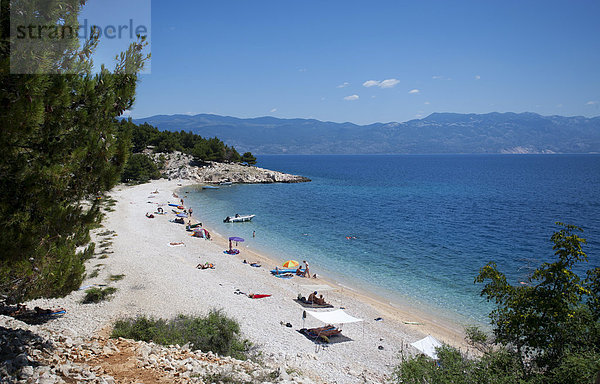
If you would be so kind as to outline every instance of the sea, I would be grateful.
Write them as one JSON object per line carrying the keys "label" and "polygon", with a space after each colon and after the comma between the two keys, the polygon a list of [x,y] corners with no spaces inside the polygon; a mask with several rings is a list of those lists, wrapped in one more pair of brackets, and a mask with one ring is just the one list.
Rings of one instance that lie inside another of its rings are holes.
{"label": "sea", "polygon": [[[309,177],[312,182],[292,184],[231,185],[209,190],[193,186],[184,188],[187,203],[205,226],[226,237],[239,236],[246,240],[237,246],[244,253],[245,247],[264,253],[280,263],[290,259],[309,261],[311,272],[337,282],[343,287],[359,289],[393,305],[416,306],[459,323],[484,326],[489,323],[488,314],[494,307],[479,295],[484,285],[473,282],[481,267],[493,261],[513,285],[523,283],[537,266],[554,258],[550,236],[558,229],[556,221],[579,226],[585,230],[580,236],[588,239],[584,249],[590,260],[576,270],[582,275],[587,268],[600,267],[600,155],[258,155],[258,167]],[[222,220],[237,213],[257,215],[251,222],[227,224]]]}

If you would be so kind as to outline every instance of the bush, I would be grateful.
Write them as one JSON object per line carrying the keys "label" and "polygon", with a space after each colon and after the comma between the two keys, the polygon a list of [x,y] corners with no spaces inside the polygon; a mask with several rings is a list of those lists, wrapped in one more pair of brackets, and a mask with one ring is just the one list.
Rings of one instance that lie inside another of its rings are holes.
{"label": "bush", "polygon": [[93,288],[86,290],[86,295],[82,302],[82,303],[86,304],[91,303],[97,303],[109,299],[109,296],[116,292],[118,290],[113,287],[107,287],[103,289],[101,288]]}
{"label": "bush", "polygon": [[144,154],[133,154],[129,159],[123,171],[121,178],[123,182],[130,182],[145,183],[152,179],[160,179],[160,173],[154,161]]}
{"label": "bush", "polygon": [[250,341],[241,339],[239,324],[234,320],[227,317],[220,310],[213,310],[205,317],[200,317],[180,315],[171,320],[155,319],[143,316],[116,321],[111,337],[122,337],[149,342],[150,341],[163,345],[172,345],[176,344],[183,345],[189,343],[194,350],[211,351],[220,355],[230,356],[240,359],[248,359],[247,353],[251,345]]}
{"label": "bush", "polygon": [[245,162],[250,165],[255,165],[256,163],[256,157],[251,154],[253,153],[249,152],[247,152],[242,155],[241,160],[243,162]]}
{"label": "bush", "polygon": [[118,281],[122,280],[125,276],[124,274],[121,274],[117,275],[110,275],[109,280],[112,281]]}

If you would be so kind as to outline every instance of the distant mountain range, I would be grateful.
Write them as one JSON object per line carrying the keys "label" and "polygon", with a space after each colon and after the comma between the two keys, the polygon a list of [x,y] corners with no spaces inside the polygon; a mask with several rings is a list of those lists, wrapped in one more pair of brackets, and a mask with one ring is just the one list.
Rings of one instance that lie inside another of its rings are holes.
{"label": "distant mountain range", "polygon": [[262,117],[245,119],[208,114],[190,115],[160,115],[134,120],[137,124],[146,122],[162,130],[175,131],[190,131],[205,137],[218,137],[228,145],[232,145],[241,153],[248,151],[257,154],[429,154],[456,153],[600,153],[600,116],[592,118],[578,117],[544,116],[533,113],[499,113],[477,114],[434,113],[425,118],[399,123],[376,123],[367,125],[327,122],[311,119],[282,119],[271,117]]}

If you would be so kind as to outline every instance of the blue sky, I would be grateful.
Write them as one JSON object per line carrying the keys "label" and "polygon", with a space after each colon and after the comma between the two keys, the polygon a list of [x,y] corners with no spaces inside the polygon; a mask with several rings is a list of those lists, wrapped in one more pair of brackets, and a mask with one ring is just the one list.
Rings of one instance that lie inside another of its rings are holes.
{"label": "blue sky", "polygon": [[[137,118],[160,114],[186,114],[211,113],[241,117],[273,116],[284,118],[313,118],[338,122],[349,121],[360,124],[407,120],[424,117],[433,112],[482,113],[493,112],[534,112],[546,115],[600,116],[600,1],[331,1],[236,0],[202,1],[184,0],[172,2],[151,0],[151,73],[141,75],[136,102],[130,116]],[[92,3],[105,4],[98,0],[89,0],[89,13],[111,19],[123,14],[112,7],[92,7]],[[129,11],[143,14],[146,10]]]}

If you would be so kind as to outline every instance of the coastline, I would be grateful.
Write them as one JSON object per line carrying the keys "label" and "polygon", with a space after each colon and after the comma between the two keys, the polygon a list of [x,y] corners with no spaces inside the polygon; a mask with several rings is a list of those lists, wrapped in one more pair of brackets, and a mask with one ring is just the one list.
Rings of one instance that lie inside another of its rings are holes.
{"label": "coastline", "polygon": [[[425,335],[430,335],[446,343],[464,350],[471,348],[465,341],[464,325],[458,323],[445,316],[436,316],[433,308],[424,309],[411,303],[397,301],[393,302],[371,291],[356,287],[352,282],[338,281],[320,272],[311,262],[311,273],[317,272],[318,278],[305,279],[298,277],[294,277],[295,283],[302,283],[329,286],[335,296],[334,300],[339,304],[343,303],[345,298],[352,299],[369,306],[381,314],[384,319],[392,319],[401,325],[410,329],[419,331]],[[255,250],[250,246],[244,246],[241,254],[229,256],[237,258],[242,263],[244,259],[250,262],[259,261],[264,268],[271,270],[282,263],[267,252]],[[228,248],[228,241],[224,235],[214,231],[203,223],[203,227],[209,231],[214,242],[224,249]],[[404,324],[406,322],[419,324]],[[180,186],[175,192],[182,188]]]}
{"label": "coastline", "polygon": [[[349,301],[355,301],[359,304],[368,306],[379,315],[375,318],[380,317],[400,328],[408,334],[421,334],[425,336],[430,335],[445,343],[466,351],[472,349],[465,341],[464,325],[443,316],[435,316],[434,309],[428,310],[417,307],[411,303],[391,302],[373,292],[355,287],[351,282],[344,284],[318,272],[311,262],[311,273],[317,272],[318,278],[306,279],[294,276],[294,285],[325,285],[332,288],[325,293],[333,296],[331,302],[337,308]],[[242,250],[241,254],[229,256],[238,259],[240,263],[246,260],[250,263],[256,261],[260,262],[263,268],[270,270],[282,263],[274,257],[263,251],[258,251],[250,246],[236,247]],[[211,234],[213,242],[224,249],[228,248],[228,239],[222,234],[215,231],[210,227],[203,224],[203,228],[207,229]],[[203,185],[192,181],[175,188],[170,192],[178,194],[183,188],[192,186]],[[365,321],[373,321],[373,319],[364,318]],[[306,296],[311,292],[302,292]]]}
{"label": "coastline", "polygon": [[[189,237],[183,225],[170,223],[173,214],[147,219],[144,213],[156,210],[156,203],[176,200],[171,195],[181,187],[197,183],[189,180],[159,180],[133,187],[119,186],[109,194],[117,201],[114,212],[107,212],[103,227],[94,231],[92,238],[97,244],[102,240],[101,234],[112,230],[110,252],[105,259],[93,258],[86,263],[87,273],[98,269],[98,276],[86,279],[81,286],[109,284],[119,289],[112,300],[93,305],[79,304],[84,290],[76,291],[63,299],[43,299],[32,301],[26,305],[47,307],[64,306],[68,312],[64,318],[39,326],[68,333],[70,337],[87,338],[98,334],[107,335],[114,320],[126,316],[146,315],[168,318],[181,314],[206,314],[211,308],[220,309],[240,323],[242,335],[258,347],[265,362],[297,371],[317,382],[330,383],[380,382],[386,380],[400,360],[399,353],[417,353],[409,344],[429,334],[451,345],[466,349],[461,326],[443,320],[416,308],[396,308],[371,295],[349,287],[341,287],[320,274],[318,279],[276,279],[269,272],[278,262],[245,246],[241,255],[232,256],[222,253],[228,246],[226,238],[214,234],[212,241]],[[343,306],[349,315],[363,319],[363,323],[347,324],[342,327],[343,335],[352,340],[323,346],[314,343],[296,331],[303,327],[317,327],[325,324],[309,316],[302,318],[304,308],[293,301],[299,293],[305,296],[311,291],[299,286],[306,284],[330,285],[339,289],[324,292],[324,296],[337,308]],[[273,296],[254,301],[243,295],[234,294],[236,289],[249,293],[265,293]],[[215,270],[199,270],[194,267],[203,262],[215,263]],[[261,262],[263,268],[254,268],[242,263],[242,259]],[[122,281],[109,282],[109,276],[125,274]],[[168,242],[183,242],[186,246],[170,247]],[[404,324],[406,320],[424,325]],[[293,328],[281,325],[290,322]],[[161,193],[151,195],[156,189]],[[381,316],[384,321],[374,321]]]}

